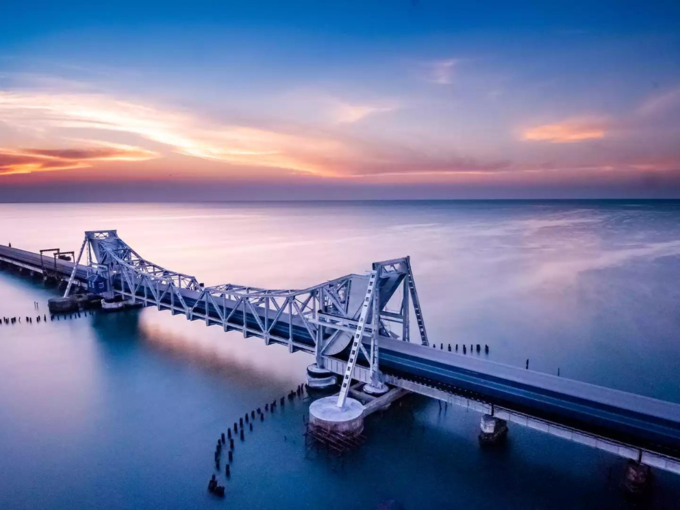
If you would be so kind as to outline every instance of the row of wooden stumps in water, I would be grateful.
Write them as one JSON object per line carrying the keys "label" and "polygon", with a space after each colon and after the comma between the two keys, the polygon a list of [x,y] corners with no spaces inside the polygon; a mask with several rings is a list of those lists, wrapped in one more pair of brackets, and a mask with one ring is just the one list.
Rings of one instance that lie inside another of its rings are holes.
{"label": "row of wooden stumps in water", "polygon": [[[38,323],[42,321],[47,323],[47,317],[44,313],[43,316],[39,315],[34,318],[30,316],[24,316],[25,324],[32,324],[34,321]],[[4,324],[7,325],[11,325],[16,324],[21,322],[22,317],[18,317],[14,316],[15,317],[3,317],[0,321],[0,325]],[[51,316],[51,320],[55,320],[53,316]]]}
{"label": "row of wooden stumps in water", "polygon": [[[467,355],[467,345],[462,343],[462,353]],[[472,355],[475,351],[475,344],[470,344],[469,350]],[[484,351],[487,356],[490,350],[488,344],[484,344]],[[478,354],[481,352],[482,348],[481,344],[476,344],[476,351]],[[450,345],[449,343],[447,348],[448,352],[453,352],[451,343]],[[455,352],[459,352],[459,345],[455,343]],[[440,345],[440,350],[444,350],[444,345],[442,342]],[[432,343],[432,347],[436,349],[437,347],[436,343]]]}
{"label": "row of wooden stumps in water", "polygon": [[[254,430],[253,423],[259,419],[262,423],[265,418],[265,414],[269,412],[273,412],[277,406],[285,407],[286,399],[291,401],[297,398],[303,398],[305,391],[305,384],[300,384],[295,390],[291,390],[288,395],[274,400],[270,403],[265,404],[264,411],[260,407],[247,413],[234,422],[233,426],[227,429],[226,435],[223,431],[217,441],[214,456],[215,468],[218,473],[221,472],[221,467],[222,453],[226,451],[227,458],[224,472],[226,479],[230,479],[231,475],[231,469],[235,448],[235,438],[238,437],[241,441],[245,441],[245,432],[246,426],[251,432]],[[225,486],[219,485],[215,474],[213,474],[209,482],[208,487],[209,492],[219,497],[225,497]]]}
{"label": "row of wooden stumps in water", "polygon": [[[50,321],[59,321],[62,317],[64,320],[85,317],[89,315],[94,315],[94,312],[90,311],[83,311],[69,314],[64,314],[50,315]],[[34,322],[39,323],[43,322],[45,323],[49,321],[46,314],[34,316],[24,316],[25,321],[24,324],[33,324]],[[0,320],[0,325],[7,325],[22,324],[22,317],[13,316],[15,317],[3,317]]]}

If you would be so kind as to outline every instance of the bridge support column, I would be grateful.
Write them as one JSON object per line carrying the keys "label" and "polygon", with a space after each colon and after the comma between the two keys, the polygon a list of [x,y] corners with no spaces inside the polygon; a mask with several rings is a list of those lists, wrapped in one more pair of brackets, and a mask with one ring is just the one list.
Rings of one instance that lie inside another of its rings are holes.
{"label": "bridge support column", "polygon": [[321,367],[316,363],[315,363],[307,367],[307,384],[309,388],[323,390],[333,388],[337,385],[337,378],[334,373]]}
{"label": "bridge support column", "polygon": [[480,424],[480,433],[478,437],[481,445],[490,444],[495,444],[504,441],[507,436],[508,431],[507,422],[503,420],[487,414],[484,414],[481,419]]}
{"label": "bridge support column", "polygon": [[48,299],[48,308],[51,314],[68,313],[77,312],[79,308],[78,303],[75,298],[69,297],[66,298],[62,297],[56,297]]}
{"label": "bridge support column", "polygon": [[627,464],[625,472],[625,476],[624,485],[627,491],[633,494],[643,494],[648,490],[653,476],[650,466],[642,464],[631,459]]}
{"label": "bridge support column", "polygon": [[346,436],[355,437],[362,433],[364,426],[364,406],[359,401],[352,398],[346,398],[343,408],[337,406],[337,397],[331,396],[319,399],[312,403],[309,409],[309,425],[315,429],[321,432]]}
{"label": "bridge support column", "polygon": [[366,384],[363,387],[363,392],[369,395],[376,396],[380,396],[385,394],[389,391],[389,387],[379,380],[374,383]]}

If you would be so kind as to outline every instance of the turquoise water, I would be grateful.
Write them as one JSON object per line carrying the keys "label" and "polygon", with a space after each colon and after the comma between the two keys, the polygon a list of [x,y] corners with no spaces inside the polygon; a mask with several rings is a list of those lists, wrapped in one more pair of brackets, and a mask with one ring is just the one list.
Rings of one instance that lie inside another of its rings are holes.
{"label": "turquoise water", "polygon": [[[480,450],[477,441],[479,415],[414,396],[367,422],[367,444],[341,461],[305,451],[303,417],[310,401],[297,401],[259,423],[236,448],[232,472],[225,501],[212,499],[205,488],[213,470],[212,454],[217,436],[244,413],[282,396],[303,381],[309,356],[204,325],[151,309],[47,323],[0,327],[0,508],[205,508],[209,507],[371,509],[390,499],[408,508],[633,508],[619,488],[623,461],[604,453],[512,425],[508,445],[500,450]],[[522,366],[528,357],[533,369],[635,392],[680,403],[680,288],[680,203],[672,202],[412,202],[304,204],[0,204],[0,242],[35,251],[55,247],[78,250],[84,230],[112,228],[145,257],[167,267],[193,274],[208,285],[228,282],[275,288],[304,287],[351,272],[368,270],[371,262],[410,254],[431,340],[440,343],[488,343],[492,360]],[[38,301],[43,312],[55,289],[0,271],[0,316],[34,315],[33,302]],[[680,478],[658,471],[649,508],[674,508],[680,500]]]}

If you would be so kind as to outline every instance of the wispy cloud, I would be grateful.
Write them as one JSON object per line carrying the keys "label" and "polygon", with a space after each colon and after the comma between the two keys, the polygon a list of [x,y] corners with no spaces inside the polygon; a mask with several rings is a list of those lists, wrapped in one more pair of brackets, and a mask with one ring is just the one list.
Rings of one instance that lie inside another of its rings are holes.
{"label": "wispy cloud", "polygon": [[454,73],[461,60],[452,58],[429,62],[422,64],[422,79],[430,83],[441,85],[447,85],[453,82]]}
{"label": "wispy cloud", "polygon": [[606,134],[605,127],[605,122],[601,119],[569,119],[558,123],[548,124],[533,127],[525,130],[522,134],[522,139],[526,141],[538,141],[554,143],[572,143],[604,138]]}
{"label": "wispy cloud", "polygon": [[22,174],[83,168],[87,168],[87,164],[79,161],[65,160],[42,158],[34,156],[2,150],[0,150],[0,176]]}
{"label": "wispy cloud", "polygon": [[157,153],[142,148],[115,144],[107,144],[103,146],[95,147],[60,149],[36,149],[32,148],[16,149],[6,149],[0,148],[0,176],[85,168],[92,167],[92,162],[103,161],[144,161],[158,157]]}
{"label": "wispy cloud", "polygon": [[[130,102],[99,94],[57,94],[0,92],[0,116],[10,126],[27,130],[33,129],[48,138],[70,139],[73,134],[87,132],[89,136],[104,145],[112,134],[119,133],[135,137],[142,146],[145,141],[152,142],[147,153],[93,151],[78,149],[23,150],[11,153],[13,160],[4,166],[4,173],[25,173],[55,169],[81,168],[93,161],[128,157],[133,160],[162,156],[164,150],[192,157],[235,165],[247,171],[255,167],[285,170],[323,177],[346,178],[383,177],[425,174],[434,175],[503,171],[511,166],[507,161],[484,162],[449,151],[428,152],[425,148],[415,150],[396,143],[366,140],[342,133],[290,126],[277,130],[230,124],[222,124],[188,111]],[[333,99],[336,124],[355,123],[371,115],[394,110],[395,104],[357,105]],[[14,159],[21,156],[21,163]]]}
{"label": "wispy cloud", "polygon": [[487,174],[510,171],[516,168],[509,160],[482,161],[475,158],[452,156],[428,157],[424,155],[412,154],[413,155],[401,154],[397,160],[382,161],[378,160],[370,161],[359,165],[351,170],[349,176],[364,177],[376,177],[380,178],[406,176],[433,176]]}
{"label": "wispy cloud", "polygon": [[649,97],[637,108],[636,113],[641,116],[645,117],[661,115],[680,107],[680,86],[678,88],[659,94]]}
{"label": "wispy cloud", "polygon": [[390,112],[396,110],[397,106],[358,105],[340,102],[338,102],[332,107],[334,120],[338,123],[354,123],[362,120],[369,116],[377,114]]}
{"label": "wispy cloud", "polygon": [[561,121],[522,129],[520,138],[525,141],[534,141],[554,143],[572,143],[605,138],[629,139],[634,136],[638,138],[646,133],[651,133],[655,129],[664,128],[668,132],[677,125],[680,113],[680,86],[661,93],[658,93],[647,97],[636,106],[632,107],[629,112],[625,112],[615,116],[593,115],[566,119]]}
{"label": "wispy cloud", "polygon": [[326,176],[328,172],[322,165],[313,163],[343,150],[342,143],[327,137],[294,134],[240,125],[223,125],[214,123],[189,112],[156,107],[117,99],[109,96],[97,94],[57,94],[0,92],[0,116],[10,126],[43,131],[59,131],[83,129],[102,134],[109,132],[121,132],[131,134],[163,145],[173,152],[204,159],[248,166],[277,168]]}
{"label": "wispy cloud", "polygon": [[[374,137],[366,130],[360,133],[352,126],[370,117],[396,110],[406,103],[395,100],[380,101],[369,97],[353,101],[320,94],[310,104],[308,124],[275,122],[270,118],[264,123],[241,118],[237,123],[183,108],[121,99],[115,96],[81,90],[62,93],[36,90],[0,91],[0,117],[3,130],[9,129],[16,144],[4,142],[0,152],[0,175],[23,174],[92,167],[103,161],[132,162],[167,157],[175,169],[179,161],[185,166],[179,171],[196,178],[218,178],[224,168],[224,178],[286,178],[292,174],[366,182],[397,183],[413,182],[488,181],[516,178],[525,180],[566,173],[582,175],[617,169],[641,172],[652,169],[677,169],[676,153],[658,153],[652,158],[632,152],[617,157],[609,153],[561,156],[551,151],[552,160],[545,162],[538,143],[527,147],[526,160],[512,160],[502,153],[492,152],[493,156],[479,150],[459,150],[455,144],[435,144],[415,130],[391,138],[378,130]],[[592,115],[522,129],[519,140],[557,144],[565,144],[608,138],[616,143],[627,119]],[[176,158],[176,154],[224,164],[202,166]]]}

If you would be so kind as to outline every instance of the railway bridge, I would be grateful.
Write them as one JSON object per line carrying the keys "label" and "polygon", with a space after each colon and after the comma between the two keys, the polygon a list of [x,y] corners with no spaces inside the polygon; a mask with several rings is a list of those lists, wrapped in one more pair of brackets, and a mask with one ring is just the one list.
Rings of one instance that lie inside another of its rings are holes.
{"label": "railway bridge", "polygon": [[[339,395],[327,398],[315,411],[320,422],[360,420],[363,407],[351,397],[350,388],[356,381],[364,383],[364,393],[380,397],[390,388],[400,388],[482,413],[482,434],[491,437],[508,423],[521,425],[630,459],[635,466],[653,467],[680,474],[680,405],[673,403],[437,349],[430,343],[409,257],[374,263],[368,272],[343,276],[305,289],[265,289],[233,284],[206,286],[195,277],[164,268],[144,258],[120,238],[115,230],[87,231],[75,261],[54,257],[47,271],[67,281],[66,297],[76,285],[102,295],[105,299],[166,310],[189,319],[261,339],[267,344],[283,344],[290,352],[305,351],[316,359],[307,371],[310,386],[333,384],[341,377]],[[44,255],[0,245],[0,262],[28,271],[46,274]]]}

